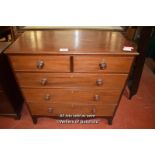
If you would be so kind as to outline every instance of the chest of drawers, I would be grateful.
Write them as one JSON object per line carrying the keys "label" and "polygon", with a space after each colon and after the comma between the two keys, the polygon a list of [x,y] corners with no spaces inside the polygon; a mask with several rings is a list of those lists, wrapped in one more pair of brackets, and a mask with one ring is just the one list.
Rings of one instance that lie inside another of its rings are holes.
{"label": "chest of drawers", "polygon": [[[119,32],[92,30],[54,30],[50,31],[28,31],[26,32],[16,40],[14,44],[8,48],[6,53],[8,56],[18,82],[35,124],[37,121],[37,117],[46,116],[58,117],[62,114],[94,115],[97,117],[103,117],[108,118],[110,124],[111,124],[124,88],[134,58],[137,54],[134,44],[126,40],[123,35]],[[130,52],[125,52],[122,50],[124,46],[132,46],[133,50]]]}

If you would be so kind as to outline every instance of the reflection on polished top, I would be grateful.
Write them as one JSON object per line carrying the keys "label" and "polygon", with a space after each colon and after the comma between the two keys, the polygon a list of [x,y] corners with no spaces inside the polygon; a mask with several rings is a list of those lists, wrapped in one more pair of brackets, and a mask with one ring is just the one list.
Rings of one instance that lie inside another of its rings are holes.
{"label": "reflection on polished top", "polygon": [[[96,54],[132,54],[130,55],[137,54],[136,49],[134,44],[126,39],[122,34],[121,32],[106,31],[98,30],[47,30],[49,31],[46,30],[42,31],[27,31],[22,34],[7,50],[7,53],[20,53],[27,54],[25,53],[34,54],[41,54],[39,53],[48,54],[89,54],[87,53]],[[131,46],[135,48],[130,52],[125,52],[122,50],[124,46]],[[60,53],[60,49],[67,49],[67,51],[61,51]]]}

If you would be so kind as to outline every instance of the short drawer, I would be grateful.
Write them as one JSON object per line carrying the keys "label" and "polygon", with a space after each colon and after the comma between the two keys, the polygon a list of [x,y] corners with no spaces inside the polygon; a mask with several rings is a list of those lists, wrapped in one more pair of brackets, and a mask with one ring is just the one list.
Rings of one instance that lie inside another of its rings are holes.
{"label": "short drawer", "polygon": [[74,59],[74,72],[108,72],[117,73],[115,72],[124,73],[128,73],[130,69],[133,59],[133,57],[127,57],[121,56],[123,57],[117,56],[84,56],[75,56]]}
{"label": "short drawer", "polygon": [[70,61],[69,56],[24,56],[12,55],[14,56],[9,56],[10,59],[14,70],[17,71],[23,71],[44,72],[70,72]]}
{"label": "short drawer", "polygon": [[36,115],[51,116],[59,116],[63,114],[66,114],[71,115],[69,114],[76,115],[87,115],[104,116],[112,116],[116,107],[116,105],[97,105],[99,106],[93,105],[75,105],[77,104],[71,105],[65,105],[61,103],[60,104],[44,105],[37,103],[28,103],[29,107],[30,110],[32,115]]}
{"label": "short drawer", "polygon": [[19,73],[19,72],[15,74],[20,85],[20,87],[25,88],[65,88],[73,88],[77,87],[79,88],[88,87],[92,87],[96,89],[117,89],[121,90],[123,87],[127,78],[127,74],[90,74],[82,73],[84,74],[74,73],[59,74],[53,73]]}
{"label": "short drawer", "polygon": [[107,91],[101,90],[87,90],[69,89],[22,89],[22,91],[26,101],[29,102],[35,102],[40,103],[40,102],[45,104],[56,103],[54,104],[62,103],[69,104],[67,103],[73,104],[73,103],[89,105],[87,104],[98,104],[96,105],[105,104],[117,104],[121,91],[111,90]]}

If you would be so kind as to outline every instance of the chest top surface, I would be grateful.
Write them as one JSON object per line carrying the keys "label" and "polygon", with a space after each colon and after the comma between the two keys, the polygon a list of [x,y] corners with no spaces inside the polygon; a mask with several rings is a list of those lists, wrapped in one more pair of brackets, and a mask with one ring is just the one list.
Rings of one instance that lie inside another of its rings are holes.
{"label": "chest top surface", "polygon": [[[65,54],[112,54],[131,55],[137,55],[136,48],[135,44],[129,41],[125,38],[121,32],[106,31],[98,30],[45,30],[43,31],[27,31],[22,34],[7,50],[6,53],[11,54]],[[129,52],[124,52],[123,49],[124,46],[132,46],[133,50]],[[67,50],[68,51],[63,51],[63,50]]]}

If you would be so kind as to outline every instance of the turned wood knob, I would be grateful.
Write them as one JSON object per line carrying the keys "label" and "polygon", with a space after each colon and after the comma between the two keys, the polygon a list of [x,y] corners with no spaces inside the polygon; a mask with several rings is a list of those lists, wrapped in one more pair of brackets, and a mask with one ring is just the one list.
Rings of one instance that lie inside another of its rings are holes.
{"label": "turned wood knob", "polygon": [[106,63],[100,63],[99,66],[101,70],[102,70],[106,69],[107,65]]}
{"label": "turned wood knob", "polygon": [[43,78],[40,83],[42,84],[40,85],[46,85],[48,81],[46,78]]}
{"label": "turned wood knob", "polygon": [[46,100],[50,100],[51,99],[51,95],[50,94],[46,94],[44,98]]}
{"label": "turned wood knob", "polygon": [[99,95],[95,95],[94,98],[95,101],[99,101],[100,100],[100,96]]}
{"label": "turned wood knob", "polygon": [[48,113],[52,113],[53,112],[53,108],[48,108]]}
{"label": "turned wood knob", "polygon": [[44,61],[40,60],[37,62],[37,67],[38,69],[42,69],[44,66]]}
{"label": "turned wood knob", "polygon": [[96,85],[100,86],[101,85],[103,84],[103,80],[101,79],[97,79],[96,81]]}

